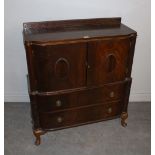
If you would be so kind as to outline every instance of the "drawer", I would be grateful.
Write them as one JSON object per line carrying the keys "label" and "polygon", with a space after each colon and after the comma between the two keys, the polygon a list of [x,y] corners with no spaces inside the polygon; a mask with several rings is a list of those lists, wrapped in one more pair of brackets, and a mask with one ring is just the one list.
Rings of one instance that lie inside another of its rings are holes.
{"label": "drawer", "polygon": [[116,84],[109,84],[102,87],[91,89],[84,90],[70,93],[60,95],[44,96],[39,96],[37,97],[37,101],[40,113],[41,112],[51,112],[57,110],[61,110],[75,107],[84,106],[101,103],[106,103],[104,102],[110,101],[121,100],[123,95],[124,85],[123,81],[122,83]]}
{"label": "drawer", "polygon": [[59,95],[43,96],[39,96],[37,97],[38,109],[41,112],[51,112],[56,110],[60,110],[73,107],[78,106],[77,101],[77,93],[75,92],[76,93],[71,93]]}
{"label": "drawer", "polygon": [[103,103],[109,101],[121,100],[123,96],[124,88],[124,83],[122,82],[118,84],[118,83],[104,85],[103,87],[99,87],[94,89],[89,89],[85,91],[79,93],[78,96],[78,104],[84,105]]}
{"label": "drawer", "polygon": [[83,108],[79,108],[70,110],[62,111],[64,112],[45,113],[40,113],[40,123],[42,128],[45,129],[53,129],[66,127],[83,124],[86,123],[92,122],[109,119],[114,117],[120,115],[121,111],[121,102],[112,102],[110,103],[97,105],[95,106],[91,106]]}

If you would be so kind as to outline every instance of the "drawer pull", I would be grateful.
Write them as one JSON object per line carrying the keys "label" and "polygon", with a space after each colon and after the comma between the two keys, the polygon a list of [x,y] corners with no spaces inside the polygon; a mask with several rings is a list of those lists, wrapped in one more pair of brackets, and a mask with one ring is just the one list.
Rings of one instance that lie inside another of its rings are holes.
{"label": "drawer pull", "polygon": [[89,38],[89,36],[83,36],[84,40],[85,39]]}
{"label": "drawer pull", "polygon": [[57,120],[58,123],[61,123],[63,121],[62,117],[58,117]]}
{"label": "drawer pull", "polygon": [[112,112],[112,108],[108,108],[108,113],[110,114]]}
{"label": "drawer pull", "polygon": [[112,90],[112,92],[110,92],[110,96],[112,99],[115,95],[115,94]]}
{"label": "drawer pull", "polygon": [[59,107],[63,104],[62,103],[61,100],[57,100],[56,102],[56,106]]}

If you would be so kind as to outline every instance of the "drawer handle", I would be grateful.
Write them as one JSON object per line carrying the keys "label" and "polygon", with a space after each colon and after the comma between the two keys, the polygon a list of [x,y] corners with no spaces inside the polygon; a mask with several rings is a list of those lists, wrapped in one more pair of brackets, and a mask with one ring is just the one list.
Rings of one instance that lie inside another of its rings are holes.
{"label": "drawer handle", "polygon": [[56,106],[59,107],[63,104],[62,103],[61,100],[57,100],[56,102]]}
{"label": "drawer handle", "polygon": [[83,36],[84,39],[91,38],[88,36]]}
{"label": "drawer handle", "polygon": [[112,99],[115,95],[115,94],[112,90],[112,92],[110,92],[110,96]]}
{"label": "drawer handle", "polygon": [[61,123],[63,121],[62,117],[58,117],[57,120],[58,123]]}
{"label": "drawer handle", "polygon": [[108,113],[110,114],[112,112],[112,108],[108,108]]}

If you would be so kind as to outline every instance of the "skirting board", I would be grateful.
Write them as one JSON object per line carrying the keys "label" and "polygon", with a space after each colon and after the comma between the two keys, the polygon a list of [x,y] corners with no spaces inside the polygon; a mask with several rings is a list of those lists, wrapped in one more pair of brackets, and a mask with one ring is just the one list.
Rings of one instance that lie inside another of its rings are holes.
{"label": "skirting board", "polygon": [[[4,96],[4,101],[7,102],[29,102],[29,98],[28,94],[24,93],[26,94],[19,94],[15,93],[17,94],[10,93],[6,93]],[[143,101],[143,102],[147,101],[151,101],[151,93],[131,93],[130,96],[130,102],[139,102]]]}

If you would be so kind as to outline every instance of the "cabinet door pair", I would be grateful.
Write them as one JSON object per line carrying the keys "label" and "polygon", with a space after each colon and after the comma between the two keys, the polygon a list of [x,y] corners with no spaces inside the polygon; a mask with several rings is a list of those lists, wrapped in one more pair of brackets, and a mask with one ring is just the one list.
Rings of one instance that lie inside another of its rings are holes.
{"label": "cabinet door pair", "polygon": [[113,39],[106,39],[97,41],[93,41],[86,43],[78,43],[55,45],[49,45],[45,46],[37,45],[32,45],[33,55],[34,68],[36,76],[38,89],[40,91],[47,91],[69,89],[97,85],[101,85],[106,83],[124,80],[127,66],[127,62],[130,49],[130,44],[129,39],[120,39],[117,38]]}

